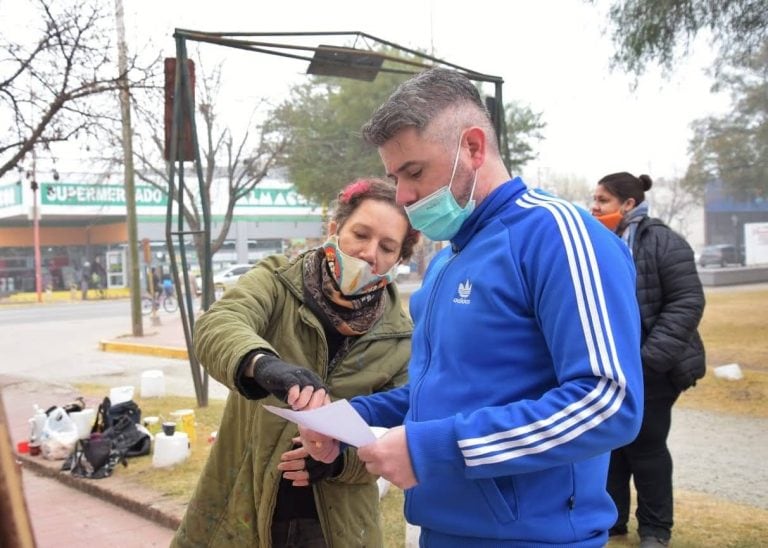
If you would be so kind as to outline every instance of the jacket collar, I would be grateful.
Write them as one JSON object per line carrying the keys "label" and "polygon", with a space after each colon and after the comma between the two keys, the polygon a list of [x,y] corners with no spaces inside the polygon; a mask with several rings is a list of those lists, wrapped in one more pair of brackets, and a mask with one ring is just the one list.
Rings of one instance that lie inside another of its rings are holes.
{"label": "jacket collar", "polygon": [[516,199],[528,189],[520,177],[515,177],[496,188],[485,198],[466,220],[458,232],[451,241],[451,245],[454,252],[458,252],[466,246],[475,234],[479,231],[512,201]]}

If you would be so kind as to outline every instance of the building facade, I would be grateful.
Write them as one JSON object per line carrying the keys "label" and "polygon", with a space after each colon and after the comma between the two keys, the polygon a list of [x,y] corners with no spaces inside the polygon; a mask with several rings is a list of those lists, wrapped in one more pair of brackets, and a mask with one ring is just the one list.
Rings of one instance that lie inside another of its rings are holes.
{"label": "building facade", "polygon": [[705,193],[705,212],[706,244],[711,245],[722,244],[733,245],[736,249],[742,262],[746,262],[746,254],[745,244],[755,230],[763,231],[759,226],[768,222],[768,200],[762,197],[757,197],[739,200],[728,194],[721,182],[715,181],[707,185]]}
{"label": "building facade", "polygon": [[[62,290],[80,286],[83,279],[90,279],[92,273],[104,266],[105,287],[125,287],[128,282],[128,234],[125,192],[122,184],[80,182],[69,179],[41,181],[35,191],[25,182],[0,183],[0,294],[35,290],[35,254],[39,249],[43,290]],[[254,262],[269,253],[286,252],[319,240],[323,233],[321,208],[313,205],[296,192],[291,184],[276,179],[266,179],[237,202],[225,242],[213,258],[214,269],[234,263]],[[166,239],[167,195],[151,185],[137,185],[135,195],[139,242],[148,238],[151,249],[151,265],[142,264],[141,273],[154,266],[167,272],[169,261]],[[216,238],[223,226],[227,199],[226,182],[213,185],[211,199],[212,239]],[[197,259],[191,236],[185,236],[186,256],[193,270],[197,270]],[[177,230],[177,221],[173,219],[173,231]],[[36,223],[39,243],[35,241]]]}

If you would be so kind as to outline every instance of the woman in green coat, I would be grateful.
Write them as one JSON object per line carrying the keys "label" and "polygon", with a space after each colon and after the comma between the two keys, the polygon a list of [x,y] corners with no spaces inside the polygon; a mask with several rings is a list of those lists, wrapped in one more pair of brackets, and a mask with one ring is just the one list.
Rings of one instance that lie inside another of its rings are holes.
{"label": "woman in green coat", "polygon": [[379,179],[360,179],[340,192],[324,245],[290,260],[280,254],[262,260],[197,321],[194,334],[195,355],[213,378],[230,388],[217,439],[171,546],[282,547],[382,547],[376,477],[369,474],[350,447],[331,465],[314,461],[298,443],[297,426],[263,409],[262,403],[308,410],[326,401],[387,390],[406,382],[412,327],[393,281],[399,264],[409,259],[420,236],[410,226],[403,208],[395,204],[395,185]]}

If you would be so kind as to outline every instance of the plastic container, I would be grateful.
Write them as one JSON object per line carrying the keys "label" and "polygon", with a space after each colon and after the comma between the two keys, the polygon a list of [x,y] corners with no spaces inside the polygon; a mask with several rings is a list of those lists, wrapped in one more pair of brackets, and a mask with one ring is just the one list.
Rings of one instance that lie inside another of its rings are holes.
{"label": "plastic container", "polygon": [[79,439],[87,439],[90,435],[95,419],[95,409],[87,408],[80,411],[70,412],[69,415],[77,427]]}
{"label": "plastic container", "polygon": [[143,423],[144,427],[148,430],[151,435],[155,435],[159,432],[161,427],[160,424],[160,418],[156,416],[147,416],[143,418]]}
{"label": "plastic container", "polygon": [[133,400],[134,390],[135,390],[134,386],[120,386],[111,388],[109,397],[111,405],[114,405],[125,402]]}
{"label": "plastic container", "polygon": [[152,465],[159,468],[172,466],[184,462],[188,457],[190,453],[189,437],[184,433],[176,432],[173,436],[168,436],[161,432],[155,435],[152,459]]}
{"label": "plastic container", "polygon": [[723,365],[714,368],[714,373],[717,378],[720,378],[733,381],[740,380],[743,378],[743,374],[739,364],[735,363]]}
{"label": "plastic container", "polygon": [[[34,411],[33,417],[29,419],[30,430],[29,441],[30,446],[39,448],[44,427],[47,419],[47,415],[36,403],[33,407]],[[39,451],[30,450],[32,454],[39,454]]]}
{"label": "plastic container", "polygon": [[190,442],[196,442],[196,427],[194,411],[193,409],[180,409],[175,411],[171,412],[171,416],[176,423],[176,431],[185,433],[188,435]]}
{"label": "plastic container", "polygon": [[160,397],[164,397],[166,393],[165,382],[163,371],[159,370],[147,370],[142,373],[141,377],[140,392],[142,398]]}

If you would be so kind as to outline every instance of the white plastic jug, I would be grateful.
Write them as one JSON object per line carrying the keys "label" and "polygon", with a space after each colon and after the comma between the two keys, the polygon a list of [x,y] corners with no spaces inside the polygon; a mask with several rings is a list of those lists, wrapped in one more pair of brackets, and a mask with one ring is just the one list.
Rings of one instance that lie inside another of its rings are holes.
{"label": "white plastic jug", "polygon": [[111,405],[114,405],[132,400],[134,393],[134,386],[127,385],[127,386],[114,387],[110,389],[110,393],[109,397]]}
{"label": "white plastic jug", "polygon": [[47,417],[46,413],[37,405],[33,405],[34,413],[33,417],[29,419],[30,431],[29,441],[31,445],[39,445]]}
{"label": "white plastic jug", "polygon": [[163,371],[159,370],[147,370],[142,373],[141,377],[140,392],[142,398],[159,397],[165,397],[165,380]]}
{"label": "white plastic jug", "polygon": [[190,453],[189,439],[186,433],[180,432],[175,432],[172,436],[168,436],[159,431],[154,437],[154,444],[152,460],[153,467],[166,467],[175,465],[184,462],[188,457]]}
{"label": "white plastic jug", "polygon": [[86,439],[90,436],[91,430],[95,421],[95,410],[92,408],[87,408],[80,411],[75,411],[68,414],[77,427],[79,439]]}

